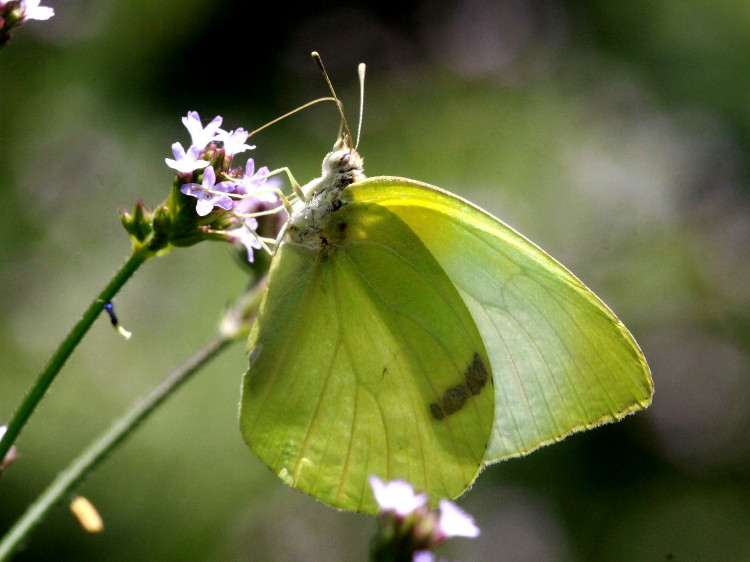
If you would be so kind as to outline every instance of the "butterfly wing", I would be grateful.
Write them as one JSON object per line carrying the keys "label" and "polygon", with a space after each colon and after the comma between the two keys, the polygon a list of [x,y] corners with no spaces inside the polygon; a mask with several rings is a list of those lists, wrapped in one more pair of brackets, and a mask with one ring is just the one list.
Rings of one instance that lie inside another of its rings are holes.
{"label": "butterfly wing", "polygon": [[353,204],[373,203],[386,208],[401,218],[425,245],[457,288],[481,334],[489,357],[495,386],[495,414],[491,438],[485,457],[486,463],[525,454],[542,445],[557,441],[574,432],[619,419],[627,414],[649,406],[653,389],[650,372],[642,352],[629,332],[603,302],[571,273],[542,250],[496,218],[470,203],[439,188],[402,178],[378,177],[353,184],[346,191],[346,198]]}
{"label": "butterfly wing", "polygon": [[243,382],[240,419],[242,433],[250,448],[277,474],[289,484],[337,508],[370,512],[377,511],[367,480],[373,474],[385,479],[401,478],[439,498],[458,496],[471,484],[482,465],[494,415],[494,399],[487,355],[480,335],[461,296],[425,245],[396,215],[381,206],[364,203],[345,206],[336,212],[337,241],[329,240],[317,249],[285,241],[273,261],[267,291],[249,340],[250,366]]}

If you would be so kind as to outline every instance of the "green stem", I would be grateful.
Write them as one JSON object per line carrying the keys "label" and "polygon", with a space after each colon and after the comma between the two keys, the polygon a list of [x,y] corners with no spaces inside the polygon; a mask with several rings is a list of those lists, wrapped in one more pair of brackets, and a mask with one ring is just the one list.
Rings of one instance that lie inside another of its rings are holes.
{"label": "green stem", "polygon": [[103,434],[86,449],[62,472],[55,479],[0,541],[0,562],[7,560],[32,529],[38,524],[49,509],[66,494],[72,490],[77,484],[133,431],[170,395],[203,366],[238,338],[236,333],[222,335],[203,348],[178,369],[171,373],[141,401],[134,405]]}
{"label": "green stem", "polygon": [[6,561],[32,529],[39,523],[50,508],[84,479],[86,475],[120,444],[168,397],[202,367],[215,357],[229,345],[246,337],[253,319],[259,308],[266,282],[264,277],[238,299],[236,303],[225,313],[220,325],[218,337],[198,352],[180,367],[168,375],[143,399],[135,404],[103,434],[86,449],[63,471],[55,479],[0,541],[0,562]]}
{"label": "green stem", "polygon": [[143,251],[134,251],[133,253],[92,303],[59,346],[36,381],[15,412],[0,443],[0,459],[4,458],[28,420],[68,358],[80,342],[103,309],[104,305],[111,300],[145,260],[154,254]]}

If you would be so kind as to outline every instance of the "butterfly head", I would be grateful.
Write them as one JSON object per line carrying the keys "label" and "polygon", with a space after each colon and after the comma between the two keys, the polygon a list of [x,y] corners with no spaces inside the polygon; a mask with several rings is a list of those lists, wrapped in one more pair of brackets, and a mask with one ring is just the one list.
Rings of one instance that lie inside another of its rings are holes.
{"label": "butterfly head", "polygon": [[363,159],[354,148],[350,147],[346,135],[342,135],[334,145],[332,150],[323,159],[321,176],[305,185],[302,189],[309,201],[322,192],[327,192],[331,194],[338,194],[346,187],[352,183],[365,178],[363,170]]}
{"label": "butterfly head", "polygon": [[334,145],[332,151],[325,156],[322,166],[322,176],[326,178],[330,178],[330,186],[341,189],[354,182],[364,178],[363,167],[363,160],[356,150],[349,146],[348,137],[343,134]]}
{"label": "butterfly head", "polygon": [[[302,187],[304,198],[295,204],[294,211],[287,229],[287,235],[292,241],[317,248],[329,245],[336,238],[330,233],[330,216],[342,207],[341,196],[346,187],[355,182],[365,178],[363,171],[363,159],[347,140],[348,136],[344,134],[340,137],[331,150],[323,159],[321,176]],[[341,237],[340,231],[336,236]]]}

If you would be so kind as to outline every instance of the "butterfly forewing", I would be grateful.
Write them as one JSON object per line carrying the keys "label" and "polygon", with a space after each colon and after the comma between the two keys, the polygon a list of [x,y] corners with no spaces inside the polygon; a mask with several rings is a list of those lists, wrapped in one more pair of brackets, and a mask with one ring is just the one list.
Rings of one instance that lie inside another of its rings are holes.
{"label": "butterfly forewing", "polygon": [[377,510],[367,480],[373,474],[385,479],[402,478],[437,499],[457,496],[471,484],[482,465],[493,424],[494,396],[488,358],[481,336],[464,300],[425,245],[397,216],[379,205],[352,203],[335,212],[335,238],[315,249],[285,241],[274,259],[266,295],[249,341],[250,367],[244,379],[240,426],[250,448],[289,484],[335,507],[370,512]]}

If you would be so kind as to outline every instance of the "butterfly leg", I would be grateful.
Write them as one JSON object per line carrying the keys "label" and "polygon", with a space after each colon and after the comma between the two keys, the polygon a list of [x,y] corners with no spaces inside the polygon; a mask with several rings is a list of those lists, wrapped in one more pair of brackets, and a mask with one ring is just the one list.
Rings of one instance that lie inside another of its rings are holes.
{"label": "butterfly leg", "polygon": [[[263,177],[267,178],[281,173],[285,173],[289,180],[295,194],[302,200],[306,200],[304,193],[288,167],[284,167],[269,172],[262,176],[257,176],[263,178]],[[291,213],[291,208],[286,209],[292,214]]]}
{"label": "butterfly leg", "polygon": [[275,255],[279,247],[282,240],[286,233],[289,224],[288,220],[283,226],[280,231],[274,243],[272,253],[271,251],[271,256]]}

